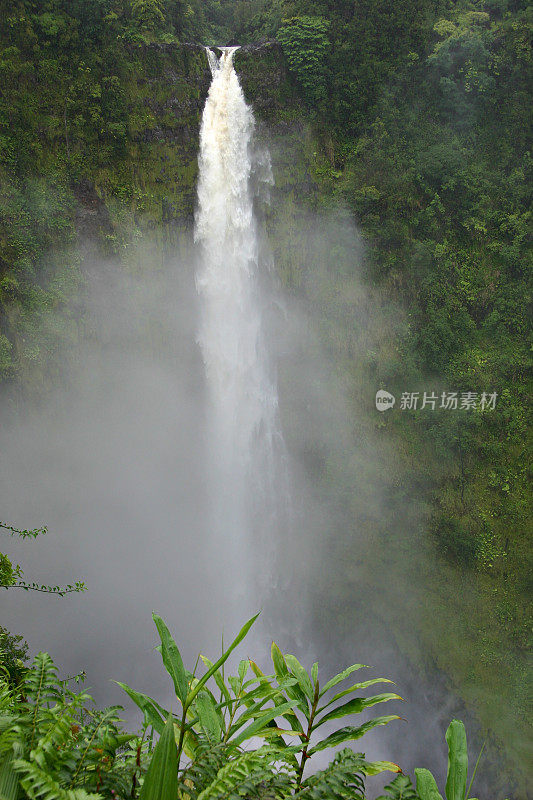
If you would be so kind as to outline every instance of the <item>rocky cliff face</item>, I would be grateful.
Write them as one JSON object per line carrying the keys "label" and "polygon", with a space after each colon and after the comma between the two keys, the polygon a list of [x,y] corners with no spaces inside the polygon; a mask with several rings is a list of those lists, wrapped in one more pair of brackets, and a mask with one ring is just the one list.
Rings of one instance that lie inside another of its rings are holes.
{"label": "rocky cliff face", "polygon": [[[94,176],[96,190],[108,206],[112,219],[117,223],[120,212],[117,202],[117,179],[124,174],[122,197],[129,195],[128,202],[136,224],[153,228],[161,224],[174,224],[182,228],[190,223],[194,211],[199,129],[202,111],[211,78],[204,47],[193,44],[155,44],[130,50],[131,69],[124,86],[127,94],[128,126],[126,154],[115,170],[104,170]],[[273,135],[302,130],[302,114],[295,87],[290,79],[280,45],[274,41],[245,46],[236,53],[235,63],[246,97],[253,105],[260,129],[266,124]]]}
{"label": "rocky cliff face", "polygon": [[[91,268],[94,255],[119,258],[121,262],[144,268],[188,247],[196,199],[197,160],[200,119],[211,78],[204,47],[194,44],[118,42],[111,56],[80,72],[74,89],[70,72],[58,62],[53,82],[42,73],[46,66],[29,51],[18,79],[4,86],[6,107],[25,110],[29,97],[35,97],[27,119],[12,131],[20,155],[0,158],[0,177],[7,197],[0,216],[0,377],[28,382],[37,363],[44,372],[65,338],[71,341],[76,317],[67,308],[80,289],[80,277]],[[275,41],[241,47],[234,60],[248,101],[253,104],[259,133],[275,153],[276,181],[281,190],[298,193],[307,169],[301,167],[306,124],[295,86],[289,76],[281,48]],[[68,330],[62,328],[62,319],[69,319]],[[18,207],[25,209],[23,215],[15,213]]]}
{"label": "rocky cliff face", "polygon": [[178,223],[182,226],[191,218],[194,207],[199,125],[203,106],[210,81],[210,72],[203,48],[196,45],[177,45],[155,44],[138,48],[131,47],[130,60],[131,70],[124,83],[127,100],[128,122],[126,153],[122,163],[116,164],[117,170],[103,172],[95,176],[97,188],[110,208],[112,217],[117,215],[117,181],[124,175],[122,198],[128,197],[135,224],[152,228],[161,223]]}

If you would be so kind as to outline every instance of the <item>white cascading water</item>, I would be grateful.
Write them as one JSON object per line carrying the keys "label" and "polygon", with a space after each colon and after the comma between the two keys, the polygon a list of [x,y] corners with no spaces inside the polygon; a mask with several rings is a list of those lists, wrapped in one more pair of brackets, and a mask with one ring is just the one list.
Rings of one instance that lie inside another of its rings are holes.
{"label": "white cascading water", "polygon": [[195,238],[200,247],[200,258],[196,277],[201,313],[199,340],[204,362],[209,396],[207,449],[210,508],[208,512],[215,558],[220,559],[222,550],[239,572],[243,565],[235,564],[235,554],[251,544],[254,525],[260,516],[263,528],[275,502],[275,465],[280,443],[277,389],[269,370],[262,326],[259,290],[259,247],[251,184],[254,156],[252,145],[254,122],[252,111],[246,103],[233,63],[235,48],[222,48],[221,58],[207,48],[212,80],[203,114],[200,136],[199,174]]}

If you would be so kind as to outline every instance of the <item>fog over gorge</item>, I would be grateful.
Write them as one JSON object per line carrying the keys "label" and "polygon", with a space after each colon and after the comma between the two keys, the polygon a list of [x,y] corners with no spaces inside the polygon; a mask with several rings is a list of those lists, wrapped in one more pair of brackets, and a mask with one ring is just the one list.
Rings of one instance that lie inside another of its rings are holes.
{"label": "fog over gorge", "polygon": [[[47,525],[50,533],[35,541],[13,542],[13,553],[31,579],[62,584],[83,578],[88,593],[59,598],[11,592],[4,602],[11,629],[24,631],[36,650],[45,639],[49,651],[68,674],[87,671],[87,684],[99,704],[125,704],[127,719],[139,720],[132,703],[112,681],[120,680],[171,703],[169,681],[161,666],[150,611],[157,610],[172,631],[188,664],[201,652],[213,657],[220,650],[220,637],[230,638],[248,617],[261,610],[261,616],[248,641],[248,654],[267,665],[270,638],[308,663],[318,659],[326,674],[356,660],[373,665],[373,672],[394,679],[400,688],[409,670],[398,662],[398,648],[389,630],[381,588],[351,601],[340,614],[335,609],[347,586],[358,582],[373,551],[368,529],[390,524],[387,494],[392,479],[385,452],[365,422],[364,397],[356,424],[349,400],[323,349],[311,306],[284,295],[275,276],[271,248],[263,227],[250,216],[251,230],[232,234],[225,205],[217,207],[231,247],[241,246],[241,236],[252,236],[247,257],[236,266],[247,275],[248,259],[256,263],[253,306],[222,307],[211,325],[245,324],[242,341],[229,339],[238,357],[251,345],[250,358],[260,358],[271,376],[266,399],[250,394],[238,360],[214,390],[229,391],[229,418],[219,421],[200,343],[211,334],[214,348],[221,343],[222,330],[207,331],[197,276],[207,269],[227,271],[230,254],[216,248],[222,234],[219,227],[205,261],[190,231],[186,258],[169,254],[162,265],[145,266],[151,247],[138,254],[143,268],[133,275],[114,261],[94,260],[86,266],[86,333],[57,389],[20,410],[1,432],[1,478],[6,492],[5,517],[27,527]],[[309,297],[328,280],[333,246],[352,271],[361,269],[363,251],[357,230],[341,209],[315,216],[302,212],[300,234],[307,242],[306,257],[323,266],[324,274],[310,271]],[[360,279],[357,301],[361,358],[372,346],[381,311]],[[381,758],[395,739],[395,759],[430,757],[440,735],[436,724],[431,745],[416,752],[415,733],[401,741],[378,730],[372,735],[374,755]],[[260,418],[237,446],[226,438],[239,435],[249,413]],[[421,518],[423,509],[393,516],[400,529]],[[341,549],[354,546],[361,553],[345,574]],[[447,720],[454,708],[441,710],[439,694],[429,693],[428,706]],[[319,483],[324,463],[330,462],[337,490]],[[257,157],[264,176],[264,151],[250,143],[251,169]],[[401,584],[391,588],[395,603],[410,603]],[[265,186],[260,174],[255,190],[258,202],[265,204]],[[351,642],[344,639],[346,625],[356,634]],[[262,422],[261,415],[272,411],[279,418]],[[262,343],[250,344],[249,335],[261,336]],[[231,447],[236,447],[236,465],[232,465]],[[227,358],[223,349],[211,357]],[[230,413],[239,402],[240,415]]]}

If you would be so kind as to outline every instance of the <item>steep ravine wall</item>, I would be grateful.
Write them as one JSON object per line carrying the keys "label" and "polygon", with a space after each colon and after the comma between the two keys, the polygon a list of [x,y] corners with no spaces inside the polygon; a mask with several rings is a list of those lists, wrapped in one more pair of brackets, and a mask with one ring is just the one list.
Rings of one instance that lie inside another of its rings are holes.
{"label": "steep ravine wall", "polygon": [[[136,222],[143,227],[152,228],[166,224],[185,228],[192,220],[195,206],[198,142],[200,119],[211,77],[204,48],[194,44],[171,45],[153,44],[131,49],[131,67],[125,85],[128,114],[127,156],[112,166],[97,172],[94,181],[97,193],[108,208],[112,223],[120,224],[120,209],[126,195]],[[270,134],[285,136],[293,134],[300,143],[303,128],[301,104],[287,70],[280,45],[272,42],[246,46],[236,54],[235,62],[247,99],[252,102],[257,120],[267,122]]]}
{"label": "steep ravine wall", "polygon": [[[189,244],[195,205],[200,118],[211,77],[204,48],[196,44],[122,44],[100,73],[87,67],[74,96],[71,76],[62,65],[54,81],[47,80],[40,58],[25,53],[18,80],[4,87],[4,105],[13,109],[12,146],[10,140],[0,143],[0,180],[4,188],[0,219],[0,374],[5,392],[34,392],[35,387],[60,374],[65,350],[77,341],[84,276],[98,256],[145,270],[167,256],[186,253]],[[298,170],[305,136],[302,109],[277,42],[245,46],[235,59],[247,98],[253,101],[258,121],[266,120],[275,138],[283,139],[279,169],[280,186],[294,195],[307,194],[306,169]],[[38,100],[25,107],[38,86]],[[9,150],[18,142],[19,153]]]}

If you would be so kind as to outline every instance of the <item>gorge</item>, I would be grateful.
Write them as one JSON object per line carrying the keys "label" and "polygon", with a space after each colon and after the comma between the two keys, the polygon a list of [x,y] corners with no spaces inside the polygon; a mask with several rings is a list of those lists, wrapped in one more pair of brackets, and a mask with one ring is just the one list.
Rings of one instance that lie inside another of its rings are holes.
{"label": "gorge", "polygon": [[[73,72],[70,50],[53,65],[56,40],[28,16],[46,59],[14,22],[5,32],[5,97],[18,149],[2,141],[3,214],[0,244],[4,421],[0,435],[0,475],[6,500],[2,518],[21,526],[49,525],[43,542],[10,542],[10,550],[29,575],[60,582],[80,576],[89,586],[87,595],[65,598],[3,595],[3,625],[26,636],[33,650],[48,649],[69,675],[85,668],[98,703],[124,702],[113,678],[166,698],[167,685],[158,673],[150,611],[164,615],[192,664],[198,650],[216,654],[221,630],[226,641],[246,618],[262,607],[256,642],[279,638],[282,646],[329,671],[359,660],[395,681],[405,703],[394,710],[408,719],[369,736],[368,753],[412,767],[424,763],[443,779],[443,730],[452,715],[466,720],[474,752],[487,736],[487,775],[479,785],[479,794],[525,798],[527,752],[525,602],[524,516],[520,382],[525,365],[508,309],[519,300],[518,228],[523,206],[520,137],[505,145],[514,187],[501,201],[502,179],[476,160],[490,140],[497,91],[488,79],[462,91],[463,72],[444,53],[476,52],[478,74],[490,71],[516,33],[490,9],[495,41],[485,19],[462,16],[401,52],[397,78],[377,82],[381,55],[357,39],[358,88],[345,89],[335,58],[346,63],[346,43],[304,63],[326,65],[326,96],[309,96],[304,74],[295,71],[288,35],[251,30],[238,50],[169,40],[110,35],[103,21],[98,60],[86,52]],[[451,388],[499,391],[502,415],[459,417],[376,412],[375,390],[426,390]],[[368,90],[376,85],[380,104],[365,107],[366,121],[338,123]],[[486,65],[476,48],[481,40],[493,55]],[[331,36],[349,24],[334,18]]]}

